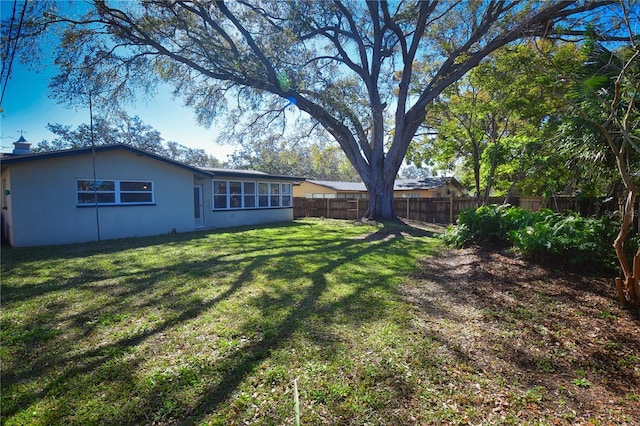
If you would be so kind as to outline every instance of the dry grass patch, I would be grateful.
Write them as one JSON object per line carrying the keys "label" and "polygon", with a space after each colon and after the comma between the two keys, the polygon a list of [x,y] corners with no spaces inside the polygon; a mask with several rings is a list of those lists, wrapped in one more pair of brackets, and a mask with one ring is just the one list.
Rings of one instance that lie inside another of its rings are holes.
{"label": "dry grass patch", "polygon": [[437,414],[427,422],[435,421],[445,406],[471,423],[604,424],[639,424],[640,394],[640,331],[638,317],[618,307],[610,276],[601,278],[545,268],[508,255],[472,248],[458,251],[448,251],[437,257],[423,259],[417,280],[403,286],[402,292],[415,311],[413,326],[439,343],[442,356],[448,360],[447,373],[456,379],[446,385],[453,392],[450,398],[436,398],[426,410]]}

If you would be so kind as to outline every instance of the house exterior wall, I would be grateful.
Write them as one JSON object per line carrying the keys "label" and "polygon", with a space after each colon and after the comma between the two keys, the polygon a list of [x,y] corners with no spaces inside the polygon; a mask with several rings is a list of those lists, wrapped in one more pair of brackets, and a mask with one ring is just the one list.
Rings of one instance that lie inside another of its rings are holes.
{"label": "house exterior wall", "polygon": [[[341,194],[362,194],[366,197],[367,191],[340,191],[321,185],[310,182],[302,182],[298,187],[294,187],[293,191],[294,197],[309,198],[341,198]],[[437,188],[426,189],[398,190],[397,188],[394,192],[394,197],[399,198],[427,198],[455,196],[461,196],[465,195],[461,188],[450,182],[445,185]],[[344,195],[348,198],[350,196]]]}
{"label": "house exterior wall", "polygon": [[10,169],[4,167],[0,175],[1,189],[2,191],[0,204],[1,228],[1,233],[3,240],[6,240],[10,244],[12,244],[12,215],[11,202],[12,198],[9,193],[11,186],[11,176]]}
{"label": "house exterior wall", "polygon": [[97,214],[94,206],[77,206],[76,179],[93,179],[92,159],[90,154],[44,159],[33,162],[15,163],[7,167],[10,177],[8,203],[11,244],[16,247],[94,241],[98,239],[98,221],[101,240],[138,236],[156,235],[173,231],[180,232],[194,230],[193,193],[194,173],[122,150],[96,152],[96,178],[107,180],[139,180],[152,181],[154,188],[154,205],[144,205],[98,206]]}
{"label": "house exterior wall", "polygon": [[[247,177],[238,178],[234,177],[220,177],[212,179],[197,179],[195,183],[203,185],[204,211],[204,228],[210,229],[281,222],[293,220],[293,201],[290,207],[266,208],[228,209],[214,209],[213,202],[213,180],[215,179],[248,182],[286,183],[291,184],[291,182],[281,182],[277,180],[269,180]],[[296,191],[293,184],[292,193]]]}
{"label": "house exterior wall", "polygon": [[[213,211],[209,212],[210,221],[213,225],[208,226],[215,228],[222,228],[246,225],[254,225],[268,223],[273,223],[293,220],[293,207],[289,208],[266,209],[244,210],[235,210]],[[205,212],[205,217],[207,216],[207,212]],[[207,221],[204,225],[207,226]]]}
{"label": "house exterior wall", "polygon": [[[301,182],[301,184],[293,188],[293,196],[296,197],[309,198],[313,198],[313,194],[321,194],[324,196],[321,198],[335,198],[337,194],[336,190],[320,185],[304,181],[306,182]],[[326,194],[332,195],[332,197],[327,197]]]}

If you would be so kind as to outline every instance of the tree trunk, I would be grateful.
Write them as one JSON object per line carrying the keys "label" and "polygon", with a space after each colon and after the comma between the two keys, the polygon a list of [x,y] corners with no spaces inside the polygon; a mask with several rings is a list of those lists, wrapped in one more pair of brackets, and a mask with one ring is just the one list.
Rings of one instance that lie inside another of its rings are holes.
{"label": "tree trunk", "polygon": [[622,277],[616,278],[616,287],[619,300],[623,306],[627,306],[640,307],[640,248],[635,254],[633,260],[629,263],[625,254],[624,247],[628,232],[634,217],[634,208],[636,196],[635,187],[631,186],[626,201],[622,209],[623,217],[620,231],[614,243],[614,247],[622,270]]}
{"label": "tree trunk", "polygon": [[476,195],[476,207],[480,207],[482,199],[481,197],[480,178],[480,149],[478,144],[474,140],[473,145],[473,161],[474,179]]}
{"label": "tree trunk", "polygon": [[365,218],[378,221],[393,221],[397,220],[397,216],[395,212],[393,186],[394,188],[395,176],[391,177],[383,176],[380,174],[373,173],[369,182],[365,181],[369,196],[369,207],[367,212]]}

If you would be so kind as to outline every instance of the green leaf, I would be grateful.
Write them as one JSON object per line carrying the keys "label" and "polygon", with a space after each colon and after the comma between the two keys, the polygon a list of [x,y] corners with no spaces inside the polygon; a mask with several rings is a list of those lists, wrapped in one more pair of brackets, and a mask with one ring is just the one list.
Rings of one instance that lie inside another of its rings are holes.
{"label": "green leaf", "polygon": [[584,81],[584,84],[589,88],[593,90],[597,90],[603,87],[607,84],[609,83],[610,79],[609,77],[602,75],[597,75],[599,76],[594,76]]}

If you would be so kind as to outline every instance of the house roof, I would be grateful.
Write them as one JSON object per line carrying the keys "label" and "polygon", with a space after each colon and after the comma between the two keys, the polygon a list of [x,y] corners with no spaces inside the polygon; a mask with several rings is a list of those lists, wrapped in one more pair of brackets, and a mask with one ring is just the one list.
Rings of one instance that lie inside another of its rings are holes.
{"label": "house roof", "polygon": [[[457,182],[453,177],[431,177],[429,178],[400,180],[396,180],[394,184],[394,191],[413,190],[425,190],[438,188],[443,186],[450,182]],[[308,180],[306,181],[338,191],[350,191],[359,192],[366,191],[366,188],[363,182],[350,182],[330,181]]]}
{"label": "house roof", "polygon": [[428,177],[430,178],[412,179],[400,180],[396,180],[394,186],[394,190],[398,191],[405,190],[426,190],[439,188],[446,185],[451,182],[458,182],[452,177]]}
{"label": "house roof", "polygon": [[307,178],[301,177],[289,176],[270,174],[258,171],[235,169],[229,169],[205,167],[199,168],[206,171],[217,177],[234,178],[249,178],[281,180],[294,181],[303,181]]}
{"label": "house roof", "polygon": [[338,191],[358,191],[356,192],[366,191],[366,188],[363,182],[353,182],[331,181],[307,180],[307,182],[322,186]]}
{"label": "house roof", "polygon": [[[11,154],[3,154],[1,160],[3,165],[14,164],[57,158],[61,158],[79,155],[88,154],[92,152],[92,147],[82,147],[55,151],[15,155]],[[96,153],[120,150],[128,151],[138,156],[142,156],[187,170],[200,175],[213,176],[211,172],[157,155],[125,144],[114,144],[110,145],[99,145],[94,148]]]}
{"label": "house roof", "polygon": [[[304,180],[304,178],[298,177],[271,175],[256,171],[213,168],[191,166],[183,163],[124,144],[114,144],[110,145],[99,145],[95,147],[95,152],[104,152],[116,150],[122,150],[130,152],[138,156],[142,156],[181,168],[203,176],[214,177],[260,178],[297,181]],[[60,158],[91,153],[92,147],[82,147],[63,150],[38,153],[33,153],[17,155],[3,153],[0,158],[3,165],[8,164],[14,164],[56,158]]]}

